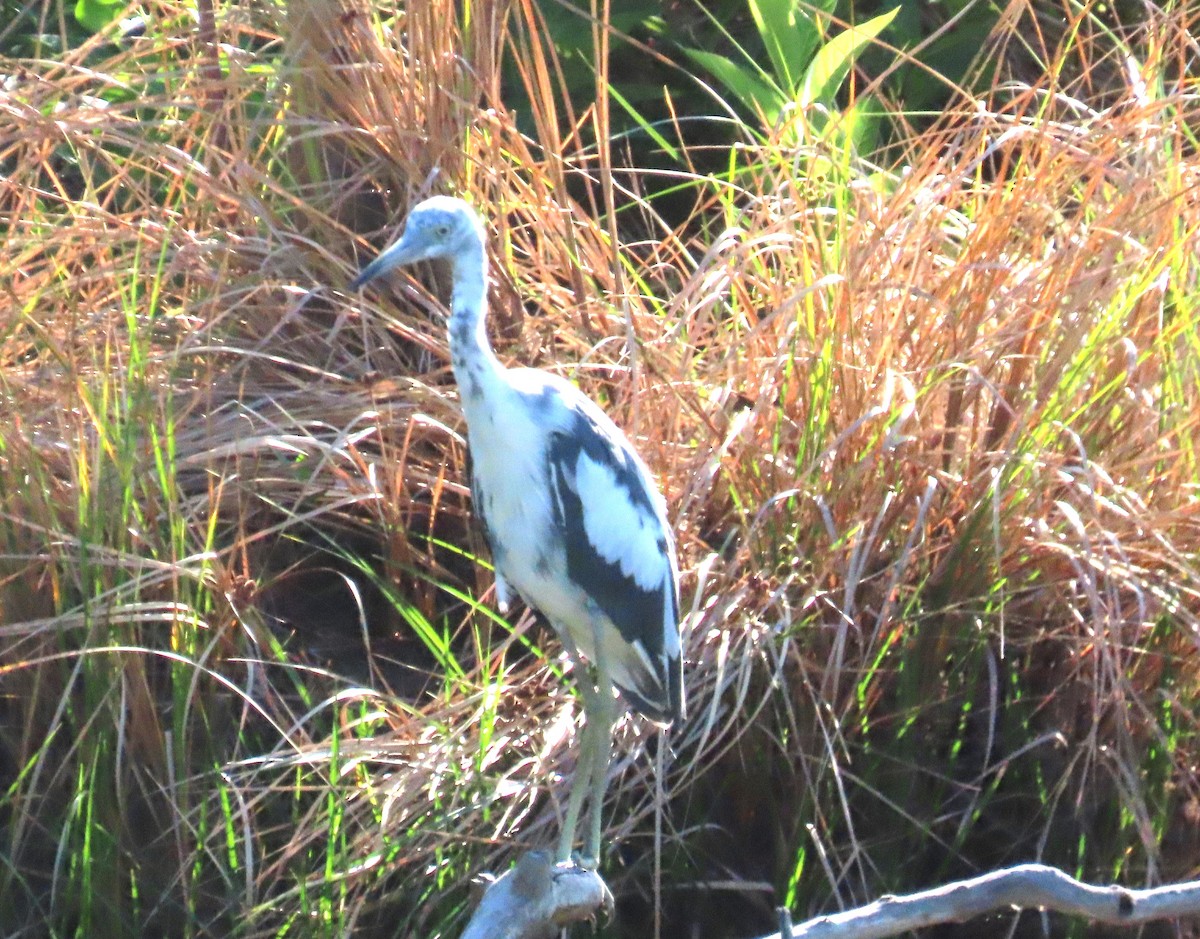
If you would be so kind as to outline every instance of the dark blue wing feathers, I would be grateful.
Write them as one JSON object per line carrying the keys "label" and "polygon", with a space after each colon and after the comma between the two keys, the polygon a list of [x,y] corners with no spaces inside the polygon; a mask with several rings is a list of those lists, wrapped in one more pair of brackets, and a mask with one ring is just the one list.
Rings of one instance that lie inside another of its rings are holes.
{"label": "dark blue wing feathers", "polygon": [[[661,655],[663,647],[663,591],[646,591],[622,571],[619,563],[610,562],[600,555],[587,537],[580,494],[574,484],[574,470],[581,452],[597,463],[610,469],[627,497],[641,510],[654,515],[655,510],[636,463],[614,445],[581,414],[570,432],[552,434],[548,453],[549,473],[555,498],[554,505],[565,544],[568,576],[584,590],[617,627],[627,642],[640,641],[650,655]],[[664,555],[668,549],[664,538],[659,545]]]}
{"label": "dark blue wing feathers", "polygon": [[[568,577],[584,590],[613,623],[627,642],[639,642],[653,661],[663,662],[665,631],[679,622],[674,583],[659,583],[648,590],[623,571],[621,565],[602,556],[587,536],[581,495],[574,478],[581,454],[610,471],[621,492],[637,510],[662,523],[657,547],[664,560],[664,577],[673,577],[672,550],[660,511],[651,495],[644,471],[632,453],[583,413],[575,411],[572,426],[552,434],[546,458],[556,520],[564,541]],[[665,664],[667,674],[660,675],[667,701],[651,703],[633,689],[620,686],[623,695],[635,709],[661,721],[678,715],[681,686],[680,664],[677,657]]]}

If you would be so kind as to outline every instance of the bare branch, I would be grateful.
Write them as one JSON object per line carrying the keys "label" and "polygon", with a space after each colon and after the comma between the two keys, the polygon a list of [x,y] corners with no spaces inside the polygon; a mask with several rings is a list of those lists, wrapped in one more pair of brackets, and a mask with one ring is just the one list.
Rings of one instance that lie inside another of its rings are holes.
{"label": "bare branch", "polygon": [[[1128,925],[1200,913],[1200,881],[1136,890],[1113,886],[1102,887],[1083,883],[1053,867],[1027,863],[903,897],[886,896],[867,906],[810,920],[792,929],[790,939],[823,939],[852,936],[856,939],[881,939],[919,928],[947,922],[961,922],[1000,908],[1041,908],[1109,924]],[[780,932],[761,939],[781,939]]]}

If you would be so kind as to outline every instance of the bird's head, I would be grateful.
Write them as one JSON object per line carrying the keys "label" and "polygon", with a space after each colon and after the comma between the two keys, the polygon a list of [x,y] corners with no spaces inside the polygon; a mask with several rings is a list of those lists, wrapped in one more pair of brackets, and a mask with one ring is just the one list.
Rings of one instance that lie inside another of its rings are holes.
{"label": "bird's head", "polygon": [[423,201],[413,208],[408,216],[402,236],[362,270],[349,285],[354,291],[396,267],[430,259],[447,259],[454,261],[471,253],[482,251],[484,234],[478,215],[467,203],[458,198],[446,196],[434,196]]}

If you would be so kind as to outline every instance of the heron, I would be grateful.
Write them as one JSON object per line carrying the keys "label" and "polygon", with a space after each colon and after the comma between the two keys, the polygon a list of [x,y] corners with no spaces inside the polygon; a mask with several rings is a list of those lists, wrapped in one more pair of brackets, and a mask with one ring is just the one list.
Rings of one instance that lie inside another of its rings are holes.
{"label": "heron", "polygon": [[487,256],[484,226],[475,210],[460,198],[434,195],[411,209],[401,235],[353,278],[353,291],[400,266],[438,258],[449,262],[453,284],[448,323],[450,358],[467,427],[473,505],[492,555],[497,606],[506,613],[515,595],[550,621],[574,664],[584,712],[576,774],[559,838],[558,859],[571,860],[585,792],[589,793],[587,837],[581,862],[595,866],[600,859],[602,806],[611,755],[611,729],[624,710],[636,711],[664,728],[684,715],[677,559],[665,502],[649,470],[624,433],[597,404],[564,378],[541,370],[502,365],[487,337]]}

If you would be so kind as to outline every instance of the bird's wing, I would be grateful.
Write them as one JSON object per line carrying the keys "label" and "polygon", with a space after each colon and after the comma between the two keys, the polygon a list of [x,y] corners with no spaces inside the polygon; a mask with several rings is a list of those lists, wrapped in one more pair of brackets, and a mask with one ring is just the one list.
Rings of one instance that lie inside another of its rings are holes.
{"label": "bird's wing", "polygon": [[[637,649],[658,688],[657,702],[634,701],[642,711],[660,714],[677,713],[680,708],[678,610],[677,577],[673,541],[665,516],[665,507],[647,471],[619,430],[583,396],[570,404],[570,416],[565,426],[551,432],[547,458],[555,519],[564,540],[569,580],[581,587],[618,630],[625,642]],[[634,699],[639,688],[623,688]]]}

